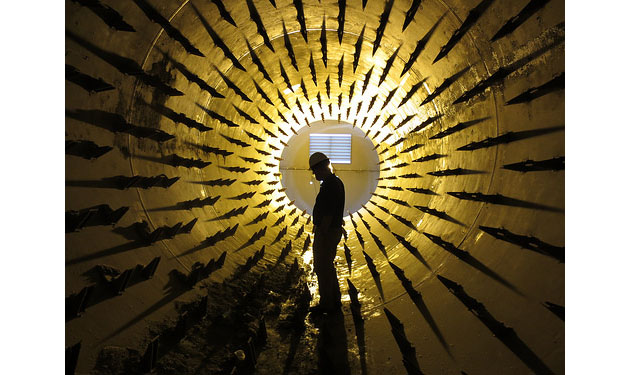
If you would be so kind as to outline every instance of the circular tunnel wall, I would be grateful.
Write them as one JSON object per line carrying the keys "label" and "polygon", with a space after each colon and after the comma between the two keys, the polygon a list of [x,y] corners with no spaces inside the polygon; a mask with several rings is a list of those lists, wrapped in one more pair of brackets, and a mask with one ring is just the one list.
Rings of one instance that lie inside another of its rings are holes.
{"label": "circular tunnel wall", "polygon": [[[310,216],[291,202],[280,183],[281,154],[289,139],[311,123],[330,118],[349,123],[362,130],[376,147],[380,166],[378,185],[367,204],[344,220],[345,233],[336,260],[349,326],[353,321],[348,309],[350,284],[358,291],[365,343],[363,373],[412,373],[417,366],[424,373],[564,373],[564,5],[562,1],[468,2],[455,0],[397,1],[160,1],[138,0],[130,1],[66,1],[66,347],[81,341],[76,372],[89,372],[104,345],[145,349],[152,325],[174,318],[176,304],[194,300],[202,291],[198,286],[180,293],[169,289],[174,271],[191,276],[200,264],[222,264],[200,279],[220,281],[229,277],[264,245],[266,261],[276,260],[289,248],[289,263],[313,240]],[[115,298],[98,297],[102,282],[89,276],[96,267],[102,273],[109,267],[128,277],[115,279]]]}

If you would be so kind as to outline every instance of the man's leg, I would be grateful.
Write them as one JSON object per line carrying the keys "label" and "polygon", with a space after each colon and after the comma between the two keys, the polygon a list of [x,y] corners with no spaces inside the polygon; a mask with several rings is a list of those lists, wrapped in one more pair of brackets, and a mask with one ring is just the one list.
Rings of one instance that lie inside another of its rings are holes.
{"label": "man's leg", "polygon": [[314,265],[315,271],[318,277],[318,282],[320,297],[320,306],[325,309],[331,310],[337,308],[340,304],[341,295],[336,272],[334,265],[334,260],[336,255],[337,245],[341,237],[341,229],[330,232],[327,237],[314,239],[313,247],[314,257]]}

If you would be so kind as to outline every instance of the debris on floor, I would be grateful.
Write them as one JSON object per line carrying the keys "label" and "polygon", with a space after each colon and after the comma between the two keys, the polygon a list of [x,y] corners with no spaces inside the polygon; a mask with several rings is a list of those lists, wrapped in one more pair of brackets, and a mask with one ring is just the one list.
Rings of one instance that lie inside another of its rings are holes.
{"label": "debris on floor", "polygon": [[161,332],[150,332],[151,337],[160,337],[154,357],[128,348],[104,347],[94,370],[94,374],[138,374],[150,370],[156,374],[198,375],[203,374],[317,374],[317,333],[315,327],[306,319],[311,298],[306,271],[296,261],[291,264],[266,262],[262,260],[258,265],[247,268],[221,283],[206,283],[207,293],[200,301],[178,306],[180,317],[175,327],[166,328],[166,324],[162,325]]}

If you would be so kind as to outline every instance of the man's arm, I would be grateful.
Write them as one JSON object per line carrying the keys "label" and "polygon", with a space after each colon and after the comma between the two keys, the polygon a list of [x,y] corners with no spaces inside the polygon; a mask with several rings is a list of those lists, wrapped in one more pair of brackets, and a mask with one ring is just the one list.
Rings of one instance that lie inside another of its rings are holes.
{"label": "man's arm", "polygon": [[324,216],[323,216],[320,224],[316,226],[315,227],[315,235],[319,234],[324,235],[329,232],[333,218],[332,215],[326,215]]}

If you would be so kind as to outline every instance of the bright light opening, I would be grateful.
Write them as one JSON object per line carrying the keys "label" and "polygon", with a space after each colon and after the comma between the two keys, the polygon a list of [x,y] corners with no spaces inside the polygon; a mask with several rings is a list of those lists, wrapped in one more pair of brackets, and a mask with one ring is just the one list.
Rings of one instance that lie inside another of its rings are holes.
{"label": "bright light opening", "polygon": [[351,134],[332,134],[310,133],[309,156],[316,152],[322,152],[329,158],[331,163],[340,164],[351,164]]}
{"label": "bright light opening", "polygon": [[285,95],[289,94],[293,92],[295,92],[295,90],[301,87],[299,84],[298,84],[291,86],[291,89],[287,88],[283,90],[283,92]]}

